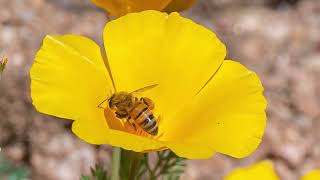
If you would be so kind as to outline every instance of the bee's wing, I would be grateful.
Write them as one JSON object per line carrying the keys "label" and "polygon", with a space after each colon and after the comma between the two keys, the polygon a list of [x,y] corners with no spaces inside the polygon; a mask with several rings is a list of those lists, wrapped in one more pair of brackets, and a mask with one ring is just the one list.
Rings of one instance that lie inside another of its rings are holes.
{"label": "bee's wing", "polygon": [[159,85],[157,84],[152,84],[154,85],[150,85],[136,90],[130,93],[131,94],[141,93],[149,90],[154,88],[155,87]]}
{"label": "bee's wing", "polygon": [[[130,93],[131,94],[138,94],[144,92],[153,88],[157,86],[159,84],[152,84],[154,85],[150,85],[136,90]],[[103,108],[104,109],[108,106],[107,101],[108,103],[111,98],[112,97],[110,97],[106,99],[101,102],[98,106],[99,108]]]}

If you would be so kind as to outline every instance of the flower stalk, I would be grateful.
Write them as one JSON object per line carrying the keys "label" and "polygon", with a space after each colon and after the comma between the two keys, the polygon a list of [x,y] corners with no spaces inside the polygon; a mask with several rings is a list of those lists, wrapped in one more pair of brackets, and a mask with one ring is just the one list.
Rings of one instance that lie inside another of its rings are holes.
{"label": "flower stalk", "polygon": [[137,152],[121,149],[121,156],[120,179],[125,180],[135,180],[137,177],[138,172],[141,166],[141,161],[143,157],[143,154]]}
{"label": "flower stalk", "polygon": [[122,148],[115,147],[113,148],[112,159],[112,173],[111,180],[133,180],[137,178],[138,173],[141,166],[141,161],[143,157],[143,154],[138,152],[130,151],[122,149]]}
{"label": "flower stalk", "polygon": [[117,147],[114,147],[112,153],[112,171],[111,180],[117,180],[121,179],[119,177],[120,167],[121,153],[121,149]]}

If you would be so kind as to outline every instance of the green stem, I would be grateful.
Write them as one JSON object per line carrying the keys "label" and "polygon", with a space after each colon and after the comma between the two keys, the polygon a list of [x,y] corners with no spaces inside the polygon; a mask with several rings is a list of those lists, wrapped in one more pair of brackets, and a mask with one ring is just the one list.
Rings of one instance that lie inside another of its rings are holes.
{"label": "green stem", "polygon": [[121,179],[126,180],[133,180],[137,179],[137,177],[141,168],[143,158],[143,154],[137,152],[126,150],[122,150],[121,155],[121,167],[120,172],[121,170]]}
{"label": "green stem", "polygon": [[112,173],[111,180],[120,180],[119,173],[120,168],[121,154],[121,149],[117,147],[114,147],[112,153]]}
{"label": "green stem", "polygon": [[134,180],[136,175],[137,175],[139,169],[140,161],[138,156],[133,156],[133,157],[130,168],[129,173],[129,178],[127,179],[131,180]]}

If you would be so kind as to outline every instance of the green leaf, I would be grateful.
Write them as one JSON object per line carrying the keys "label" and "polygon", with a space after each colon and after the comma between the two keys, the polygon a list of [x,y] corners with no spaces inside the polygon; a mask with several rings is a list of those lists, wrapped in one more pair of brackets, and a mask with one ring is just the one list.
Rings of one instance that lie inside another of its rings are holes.
{"label": "green leaf", "polygon": [[186,160],[183,158],[179,157],[169,150],[164,150],[166,151],[161,151],[157,152],[157,160],[155,166],[152,166],[149,164],[148,155],[146,154],[141,162],[141,165],[140,170],[138,175],[138,179],[142,179],[140,178],[147,172],[150,180],[155,180],[161,178],[164,180],[178,180],[184,171],[186,164]]}
{"label": "green leaf", "polygon": [[104,170],[102,166],[97,165],[96,164],[95,169],[93,169],[91,168],[92,175],[97,179],[95,180],[108,180],[108,175],[106,170]]}
{"label": "green leaf", "polygon": [[90,170],[91,170],[91,174],[90,176],[84,175],[83,174],[80,178],[80,180],[91,180],[91,178],[92,176],[94,180],[110,180],[110,177],[109,177],[107,172],[103,167],[99,165],[95,165],[95,167],[91,167]]}
{"label": "green leaf", "polygon": [[90,180],[90,177],[88,176],[82,175],[80,178],[80,180]]}
{"label": "green leaf", "polygon": [[8,176],[8,180],[22,180],[27,178],[28,174],[28,170],[24,167],[20,167],[13,169],[13,170]]}
{"label": "green leaf", "polygon": [[0,179],[15,180],[20,180],[27,179],[27,178],[29,174],[28,169],[24,166],[16,166],[12,164],[0,155]]}

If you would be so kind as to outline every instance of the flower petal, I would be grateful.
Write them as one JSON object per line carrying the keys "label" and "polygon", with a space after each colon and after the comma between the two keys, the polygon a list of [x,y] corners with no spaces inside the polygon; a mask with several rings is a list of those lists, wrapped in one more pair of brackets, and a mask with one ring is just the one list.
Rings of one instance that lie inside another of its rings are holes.
{"label": "flower petal", "polygon": [[163,10],[168,4],[171,0],[91,0],[93,3],[109,12],[112,15],[116,16],[120,16],[133,12],[137,12],[145,10]]}
{"label": "flower petal", "polygon": [[162,142],[149,138],[132,134],[125,132],[117,130],[110,129],[107,127],[103,116],[101,116],[100,119],[94,119],[91,121],[87,121],[86,119],[74,121],[72,125],[72,131],[80,138],[91,144],[111,144],[109,145],[120,147],[128,150],[132,150],[138,152],[157,150],[164,148],[165,145]]}
{"label": "flower petal", "polygon": [[280,180],[275,171],[271,162],[267,161],[263,161],[256,164],[252,165],[248,167],[243,168],[239,168],[232,172],[231,174],[224,178],[224,180],[253,180],[257,179],[262,180]]}
{"label": "flower petal", "polygon": [[30,71],[31,81],[31,95],[34,105],[38,111],[59,117],[76,120],[80,119],[92,119],[97,118],[104,113],[103,109],[98,108],[99,103],[111,95],[114,91],[114,89],[101,55],[99,46],[89,39],[76,35],[54,36],[50,35],[45,37],[41,48],[36,55],[35,61]]}
{"label": "flower petal", "polygon": [[213,152],[211,148],[202,144],[188,143],[182,142],[184,141],[180,141],[178,142],[165,142],[166,146],[167,147],[180,157],[182,157],[190,159],[207,159],[213,156],[214,154],[214,150]]}
{"label": "flower petal", "polygon": [[305,175],[300,179],[302,180],[319,180],[320,178],[320,170],[314,170],[310,172]]}
{"label": "flower petal", "polygon": [[178,12],[189,8],[197,1],[195,0],[172,0],[169,4],[164,10],[166,12]]}
{"label": "flower petal", "polygon": [[72,127],[72,132],[80,138],[91,144],[108,144],[126,149],[131,150],[138,152],[144,152],[155,151],[169,148],[179,156],[191,159],[207,159],[213,155],[213,151],[208,147],[206,147],[200,144],[199,145],[180,142],[165,142],[154,139],[148,138],[143,136],[139,136],[121,131],[110,129],[105,122],[104,116],[102,114],[99,118],[95,118],[90,121],[86,120],[78,120],[73,122]]}
{"label": "flower petal", "polygon": [[150,98],[155,102],[156,110],[161,116],[161,121],[170,121],[178,109],[197,93],[218,68],[222,62],[226,54],[225,46],[221,42],[214,33],[188,19],[182,17],[177,13],[168,14],[155,11],[146,11],[139,13],[132,13],[112,21],[106,25],[104,32],[104,40],[109,63],[117,91],[126,91],[130,92],[149,85],[158,84],[155,88],[144,93],[145,96]]}
{"label": "flower petal", "polygon": [[196,96],[194,101],[181,112],[173,121],[162,124],[165,131],[164,135],[160,140],[167,141],[182,141],[192,143],[203,144],[211,147],[214,151],[240,158],[248,155],[254,151],[260,143],[265,130],[266,120],[265,110],[267,103],[262,93],[263,88],[257,75],[249,70],[239,63],[232,61],[224,61],[221,67],[201,92]]}

